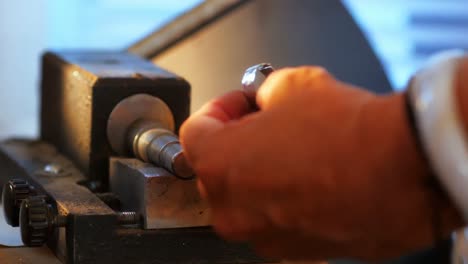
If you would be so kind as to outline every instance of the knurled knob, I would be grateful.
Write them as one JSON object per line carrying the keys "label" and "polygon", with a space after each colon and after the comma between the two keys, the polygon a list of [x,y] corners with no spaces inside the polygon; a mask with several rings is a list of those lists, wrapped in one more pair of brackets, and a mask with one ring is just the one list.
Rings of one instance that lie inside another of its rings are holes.
{"label": "knurled knob", "polygon": [[22,179],[12,179],[7,183],[3,186],[2,195],[2,201],[5,219],[8,224],[14,227],[19,227],[19,214],[20,208],[22,201],[29,197],[31,193],[31,187],[27,181]]}
{"label": "knurled knob", "polygon": [[46,201],[44,196],[33,196],[24,200],[21,205],[20,210],[20,223],[21,235],[23,243],[27,246],[31,247],[35,247],[42,246],[47,240],[49,236],[52,225],[50,210],[50,205]]}

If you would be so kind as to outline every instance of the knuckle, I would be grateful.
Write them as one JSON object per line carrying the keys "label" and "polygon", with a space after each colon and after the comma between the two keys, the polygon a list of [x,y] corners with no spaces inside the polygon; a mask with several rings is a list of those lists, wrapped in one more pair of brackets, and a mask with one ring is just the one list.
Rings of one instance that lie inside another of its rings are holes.
{"label": "knuckle", "polygon": [[295,68],[290,68],[274,72],[273,78],[277,80],[275,81],[280,84],[285,84],[280,87],[286,88],[289,90],[294,89],[299,90],[313,88],[321,87],[329,85],[334,79],[333,77],[325,68],[316,66],[303,66]]}
{"label": "knuckle", "polygon": [[319,66],[303,66],[298,68],[299,70],[304,72],[306,75],[315,77],[320,78],[324,78],[329,77],[331,76],[329,72],[324,68]]}
{"label": "knuckle", "polygon": [[296,68],[283,68],[285,69],[281,69],[274,72],[269,76],[269,79],[274,80],[274,82],[279,84],[282,83],[286,83],[288,84],[296,82],[297,70]]}
{"label": "knuckle", "polygon": [[326,69],[322,67],[318,67],[314,66],[315,67],[302,67],[298,69],[298,78],[302,81],[303,85],[304,85],[310,88],[315,88],[322,87],[322,86],[330,84],[331,81],[333,81],[333,77],[332,76]]}

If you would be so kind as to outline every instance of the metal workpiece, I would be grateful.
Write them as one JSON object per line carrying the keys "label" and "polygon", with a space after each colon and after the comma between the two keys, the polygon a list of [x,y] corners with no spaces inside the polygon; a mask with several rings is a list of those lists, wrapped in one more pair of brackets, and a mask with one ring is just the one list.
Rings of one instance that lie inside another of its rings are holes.
{"label": "metal workpiece", "polygon": [[129,155],[161,167],[166,169],[178,177],[185,179],[189,179],[193,178],[193,173],[185,158],[183,150],[177,135],[173,132],[174,128],[174,123],[171,111],[167,105],[161,100],[155,97],[144,94],[137,94],[123,100],[113,110],[108,120],[107,131],[109,142],[115,151],[121,155]]}
{"label": "metal workpiece", "polygon": [[197,187],[196,180],[182,180],[175,177],[170,173],[163,169],[141,161],[137,159],[112,158],[110,162],[110,187],[112,192],[119,196],[124,211],[133,211],[140,215],[143,219],[143,227],[146,229],[160,229],[184,227],[189,227],[206,226],[210,225],[210,211],[208,205],[201,198],[198,192]]}
{"label": "metal workpiece", "polygon": [[126,98],[121,101],[115,106],[110,115],[107,124],[107,132],[108,140],[113,150],[121,155],[125,155],[129,154],[133,151],[132,146],[132,136],[129,140],[129,134],[133,129],[132,135],[138,134],[140,128],[144,130],[154,127],[157,127],[171,131],[174,131],[174,119],[171,111],[165,102],[158,98],[147,94],[137,94]]}
{"label": "metal workpiece", "polygon": [[155,164],[172,172],[175,176],[184,179],[193,179],[194,174],[186,159],[181,145],[177,136],[169,130],[157,128],[147,130],[143,130],[140,134],[135,135],[133,139],[133,152],[136,157],[146,162]]}
{"label": "metal workpiece", "polygon": [[274,70],[271,64],[267,63],[261,63],[250,67],[245,71],[241,81],[242,86],[244,92],[248,98],[251,102],[255,102],[257,92],[260,86],[263,82]]}

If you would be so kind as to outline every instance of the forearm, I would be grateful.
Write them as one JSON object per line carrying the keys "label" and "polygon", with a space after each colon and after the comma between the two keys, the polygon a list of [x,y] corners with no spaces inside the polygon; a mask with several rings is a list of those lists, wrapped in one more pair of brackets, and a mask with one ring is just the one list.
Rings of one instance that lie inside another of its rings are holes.
{"label": "forearm", "polygon": [[[219,99],[188,120],[181,130],[182,141],[212,209],[214,229],[225,238],[250,242],[264,254],[275,257],[322,259],[347,257],[375,260],[389,259],[434,245],[436,232],[447,238],[452,231],[464,223],[452,203],[430,186],[431,172],[416,141],[416,136],[409,125],[403,94],[379,96],[337,81],[322,69],[309,66],[277,71],[266,80],[258,93],[261,110],[246,116],[245,104],[239,104],[235,94]],[[237,111],[232,111],[231,106],[237,106]]]}

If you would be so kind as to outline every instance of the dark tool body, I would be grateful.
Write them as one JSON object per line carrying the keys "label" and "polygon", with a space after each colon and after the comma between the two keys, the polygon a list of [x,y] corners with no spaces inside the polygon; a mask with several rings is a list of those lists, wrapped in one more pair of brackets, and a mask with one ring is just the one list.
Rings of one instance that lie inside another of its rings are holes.
{"label": "dark tool body", "polygon": [[124,52],[66,52],[62,53],[48,53],[43,56],[41,95],[41,139],[51,143],[61,152],[73,159],[76,164],[86,174],[88,179],[103,184],[102,188],[106,189],[108,174],[108,159],[114,153],[109,145],[106,132],[108,119],[111,112],[118,103],[125,98],[135,94],[147,94],[160,98],[168,105],[174,116],[176,132],[182,122],[189,115],[190,97],[190,86],[185,80],[155,66],[151,63],[135,56]]}
{"label": "dark tool body", "polygon": [[[25,245],[38,246],[46,243],[59,259],[67,263],[255,263],[265,262],[246,245],[225,242],[214,233],[203,215],[209,213],[197,195],[195,181],[181,180],[162,169],[149,164],[134,167],[134,172],[128,174],[128,169],[117,167],[113,172],[114,178],[109,179],[109,163],[116,154],[110,147],[106,132],[109,115],[118,103],[135,94],[145,94],[162,100],[169,108],[174,118],[175,133],[189,113],[190,87],[185,80],[159,68],[144,60],[129,54],[120,52],[57,52],[43,55],[41,115],[41,140],[9,140],[0,144],[0,151],[4,157],[0,171],[2,183],[14,178],[25,180],[34,193],[22,201],[19,220]],[[119,185],[120,181],[126,184],[141,183],[142,190]],[[124,195],[129,190],[138,191],[133,196],[116,196],[121,188]],[[110,194],[109,180],[115,181],[116,193]],[[126,162],[132,166],[143,162],[127,157]],[[131,202],[141,196],[143,204]],[[17,207],[11,206],[11,211],[17,214]],[[163,190],[155,197],[153,190]],[[143,174],[146,181],[137,180]],[[170,213],[178,207],[176,214]],[[17,194],[11,190],[8,194]],[[12,202],[16,199],[4,199]]]}

